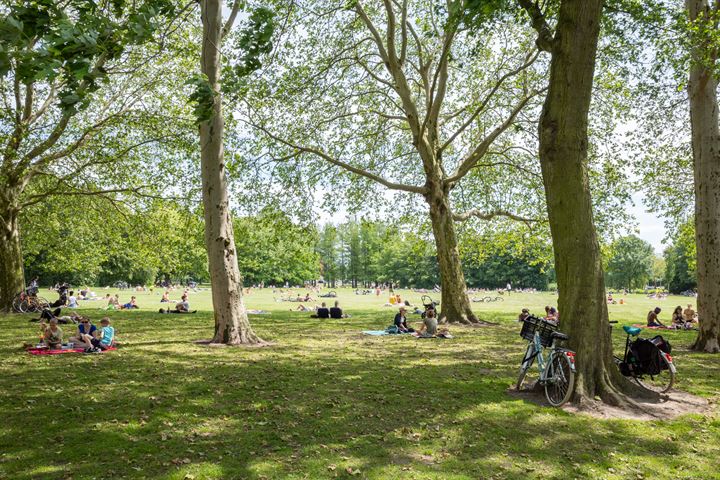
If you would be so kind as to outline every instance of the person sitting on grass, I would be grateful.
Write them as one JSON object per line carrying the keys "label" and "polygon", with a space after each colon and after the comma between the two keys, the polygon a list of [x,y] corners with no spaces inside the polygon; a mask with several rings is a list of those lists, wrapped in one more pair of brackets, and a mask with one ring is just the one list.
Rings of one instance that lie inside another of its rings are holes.
{"label": "person sitting on grass", "polygon": [[77,298],[74,294],[74,291],[70,291],[69,294],[67,307],[70,308],[78,308]]}
{"label": "person sitting on grass", "polygon": [[79,345],[78,346],[86,349],[88,348],[92,348],[92,340],[97,329],[97,327],[90,322],[89,318],[85,317],[81,317],[80,321],[78,325],[78,335],[70,338],[69,341]]}
{"label": "person sitting on grass", "polygon": [[662,311],[660,307],[657,307],[653,310],[649,311],[647,318],[647,327],[664,327],[664,324],[661,323],[658,318],[658,314]]}
{"label": "person sitting on grass", "polygon": [[98,352],[106,350],[114,344],[114,339],[115,333],[114,328],[110,325],[110,321],[108,317],[104,317],[101,321],[101,327],[99,331],[99,337],[91,338],[92,352]]}
{"label": "person sitting on grass", "polygon": [[526,318],[527,318],[530,316],[529,309],[527,308],[523,308],[521,312],[518,316],[518,322],[524,322]]}
{"label": "person sitting on grass", "polygon": [[43,322],[41,325],[41,329],[43,333],[43,341],[48,348],[48,349],[53,350],[61,349],[62,345],[62,340],[63,334],[62,330],[58,326],[58,321],[55,317],[49,320],[49,325],[47,325]]}
{"label": "person sitting on grass", "polygon": [[691,304],[688,304],[686,309],[683,312],[683,317],[685,322],[689,324],[692,324],[696,319],[696,313],[693,308]]}
{"label": "person sitting on grass", "polygon": [[671,322],[672,322],[672,326],[678,329],[685,327],[685,321],[683,315],[681,306],[677,306],[672,313],[672,317]]}
{"label": "person sitting on grass", "polygon": [[311,315],[311,318],[315,318],[326,319],[330,318],[330,312],[328,308],[327,307],[325,302],[322,302],[320,307],[317,308],[315,314]]}
{"label": "person sitting on grass", "polygon": [[344,314],[342,309],[339,305],[339,301],[335,301],[334,306],[329,309],[330,318],[335,319],[349,318],[349,315],[345,314]]}
{"label": "person sitting on grass", "polygon": [[187,294],[182,294],[181,301],[177,303],[174,310],[167,309],[167,310],[161,308],[158,313],[175,313],[179,314],[196,313],[197,310],[190,311],[190,306]]}
{"label": "person sitting on grass", "polygon": [[426,310],[424,319],[423,320],[423,324],[418,331],[419,337],[426,338],[431,338],[436,336],[438,327],[437,316],[436,312],[434,308],[430,308]]}
{"label": "person sitting on grass", "polygon": [[410,333],[414,332],[414,329],[407,326],[406,309],[405,307],[400,307],[399,311],[396,315],[394,319],[394,325],[399,333]]}
{"label": "person sitting on grass", "polygon": [[546,314],[545,319],[546,320],[552,322],[556,324],[559,323],[559,314],[556,308],[551,306],[546,306],[545,309]]}
{"label": "person sitting on grass", "polygon": [[139,308],[136,302],[136,297],[131,295],[131,299],[128,303],[121,305],[120,309],[137,309]]}
{"label": "person sitting on grass", "polygon": [[169,295],[169,291],[166,290],[163,294],[161,299],[160,302],[163,303],[168,303],[170,302]]}

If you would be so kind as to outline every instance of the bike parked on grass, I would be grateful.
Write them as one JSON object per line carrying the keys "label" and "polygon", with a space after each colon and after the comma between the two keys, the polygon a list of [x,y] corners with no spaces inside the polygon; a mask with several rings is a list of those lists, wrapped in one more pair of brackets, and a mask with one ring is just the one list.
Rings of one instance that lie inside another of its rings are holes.
{"label": "bike parked on grass", "polygon": [[[519,375],[515,389],[520,390],[528,372],[536,358],[539,372],[539,384],[544,387],[546,399],[553,406],[561,406],[569,400],[574,390],[575,374],[575,352],[558,346],[559,342],[569,340],[568,336],[558,331],[555,324],[546,320],[531,315],[524,319],[520,335],[529,342],[521,364]],[[546,357],[545,350],[550,350]]]}
{"label": "bike parked on grass", "polygon": [[[676,371],[672,356],[670,355],[672,347],[662,336],[658,335],[650,339],[645,339],[638,336],[642,330],[640,327],[623,326],[623,330],[627,333],[623,358],[614,355],[614,360],[623,375],[630,378],[638,384],[646,389],[660,393],[666,393],[675,383]],[[611,324],[617,322],[611,320]],[[637,337],[634,341],[631,337]]]}
{"label": "bike parked on grass", "polygon": [[13,300],[13,310],[18,313],[29,313],[40,312],[44,309],[49,307],[49,302],[44,298],[28,292],[29,291],[22,291],[15,296]]}

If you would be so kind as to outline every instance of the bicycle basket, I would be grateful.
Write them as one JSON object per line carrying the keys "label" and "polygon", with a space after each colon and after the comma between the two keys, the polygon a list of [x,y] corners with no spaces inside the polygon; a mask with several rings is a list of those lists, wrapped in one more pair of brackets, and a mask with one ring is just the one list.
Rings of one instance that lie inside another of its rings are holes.
{"label": "bicycle basket", "polygon": [[535,333],[539,333],[541,345],[548,348],[552,343],[552,338],[551,336],[553,332],[557,331],[558,326],[541,318],[530,316],[523,320],[523,326],[519,335],[526,340],[533,341]]}

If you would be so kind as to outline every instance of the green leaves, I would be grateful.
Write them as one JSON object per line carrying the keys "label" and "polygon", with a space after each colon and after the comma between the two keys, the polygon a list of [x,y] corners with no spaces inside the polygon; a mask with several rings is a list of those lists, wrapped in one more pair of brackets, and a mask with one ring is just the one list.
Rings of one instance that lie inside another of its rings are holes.
{"label": "green leaves", "polygon": [[234,45],[237,55],[224,70],[223,91],[228,92],[231,96],[241,94],[244,89],[246,77],[262,66],[261,59],[262,55],[268,54],[273,49],[272,40],[275,27],[273,11],[264,7],[260,7],[253,10],[246,24],[240,32]]}
{"label": "green leaves", "polygon": [[207,78],[204,74],[195,74],[185,83],[195,87],[189,98],[190,103],[194,104],[193,112],[195,116],[197,124],[209,121],[213,117],[215,101],[218,94],[214,91]]}

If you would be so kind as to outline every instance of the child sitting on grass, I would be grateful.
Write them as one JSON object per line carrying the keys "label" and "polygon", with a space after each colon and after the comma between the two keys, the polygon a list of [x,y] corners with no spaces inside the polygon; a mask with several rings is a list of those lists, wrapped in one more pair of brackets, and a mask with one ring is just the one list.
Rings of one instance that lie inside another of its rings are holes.
{"label": "child sitting on grass", "polygon": [[43,341],[48,348],[48,349],[53,350],[61,349],[62,345],[62,340],[63,334],[62,330],[58,326],[58,320],[55,318],[51,318],[48,325],[41,323],[41,329],[43,333]]}
{"label": "child sitting on grass", "polygon": [[110,321],[108,317],[104,317],[101,321],[101,325],[99,337],[92,338],[91,341],[92,349],[86,349],[86,351],[99,352],[107,349],[113,345],[115,332],[113,327],[110,325]]}

